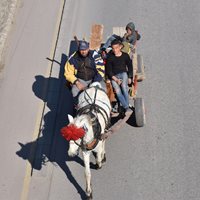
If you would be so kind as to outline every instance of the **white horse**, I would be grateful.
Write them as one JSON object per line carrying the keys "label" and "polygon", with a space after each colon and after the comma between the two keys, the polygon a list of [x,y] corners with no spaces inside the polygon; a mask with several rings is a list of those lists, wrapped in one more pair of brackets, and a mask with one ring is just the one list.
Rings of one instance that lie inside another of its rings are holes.
{"label": "white horse", "polygon": [[80,149],[82,150],[85,167],[86,189],[86,194],[88,199],[92,199],[91,175],[90,166],[90,157],[91,151],[96,152],[96,161],[97,169],[102,168],[102,163],[106,160],[105,151],[105,140],[101,139],[101,134],[103,134],[108,127],[110,118],[111,107],[109,99],[106,93],[102,89],[99,83],[96,82],[91,84],[89,88],[82,92],[79,96],[77,116],[74,119],[72,116],[68,115],[69,120],[69,124],[61,130],[62,134],[69,141],[69,145],[68,156],[74,156],[78,154],[78,150]]}

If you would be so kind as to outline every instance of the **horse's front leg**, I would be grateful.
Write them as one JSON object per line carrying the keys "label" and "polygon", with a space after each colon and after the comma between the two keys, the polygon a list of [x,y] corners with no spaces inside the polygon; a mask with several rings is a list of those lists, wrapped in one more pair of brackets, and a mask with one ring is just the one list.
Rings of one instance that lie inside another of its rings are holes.
{"label": "horse's front leg", "polygon": [[86,194],[88,199],[92,199],[92,193],[91,182],[91,178],[90,163],[90,151],[83,151],[83,157],[85,166],[85,170],[86,186]]}
{"label": "horse's front leg", "polygon": [[79,146],[76,144],[75,143],[72,139],[69,143],[69,147],[68,154],[70,157],[73,157],[78,154],[78,152]]}

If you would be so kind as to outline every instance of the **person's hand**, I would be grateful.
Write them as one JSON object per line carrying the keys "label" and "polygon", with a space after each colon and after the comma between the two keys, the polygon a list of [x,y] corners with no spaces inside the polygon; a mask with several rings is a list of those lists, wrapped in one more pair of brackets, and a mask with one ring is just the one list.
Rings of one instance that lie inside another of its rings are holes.
{"label": "person's hand", "polygon": [[118,85],[121,85],[122,81],[121,79],[117,79],[116,81]]}
{"label": "person's hand", "polygon": [[130,78],[128,78],[128,84],[131,84],[132,83],[132,79]]}
{"label": "person's hand", "polygon": [[132,34],[132,30],[131,32],[126,32],[124,35],[126,38],[130,36]]}
{"label": "person's hand", "polygon": [[121,85],[122,81],[123,80],[116,78],[118,77],[113,76],[112,79],[119,85]]}
{"label": "person's hand", "polygon": [[81,91],[85,89],[85,87],[80,81],[76,81],[76,83],[75,83],[78,89]]}
{"label": "person's hand", "polygon": [[127,38],[128,34],[129,33],[125,33],[124,36],[124,38]]}

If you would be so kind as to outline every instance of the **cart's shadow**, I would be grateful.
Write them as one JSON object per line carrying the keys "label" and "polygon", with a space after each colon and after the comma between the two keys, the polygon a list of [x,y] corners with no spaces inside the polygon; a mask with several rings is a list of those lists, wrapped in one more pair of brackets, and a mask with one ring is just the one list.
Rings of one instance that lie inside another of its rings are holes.
{"label": "cart's shadow", "polygon": [[135,110],[133,107],[133,112],[129,119],[128,119],[126,123],[130,125],[130,126],[137,127],[135,114]]}
{"label": "cart's shadow", "polygon": [[[133,108],[132,107],[133,111],[133,112],[129,118],[126,122],[128,124],[133,127],[137,127],[135,113],[135,109]],[[125,116],[123,116],[119,114],[118,116],[114,117],[111,118],[111,126],[118,122],[120,119],[124,117]]]}

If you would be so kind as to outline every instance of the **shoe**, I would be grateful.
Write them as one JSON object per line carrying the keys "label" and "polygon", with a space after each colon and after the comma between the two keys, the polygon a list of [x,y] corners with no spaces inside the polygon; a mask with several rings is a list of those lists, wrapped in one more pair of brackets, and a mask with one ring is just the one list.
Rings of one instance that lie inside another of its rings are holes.
{"label": "shoe", "polygon": [[111,116],[114,117],[118,116],[119,115],[118,108],[118,104],[116,103],[115,102],[112,106],[111,112]]}
{"label": "shoe", "polygon": [[120,105],[118,107],[118,113],[125,113],[126,110]]}
{"label": "shoe", "polygon": [[119,113],[118,112],[117,108],[112,108],[111,112],[115,113]]}

